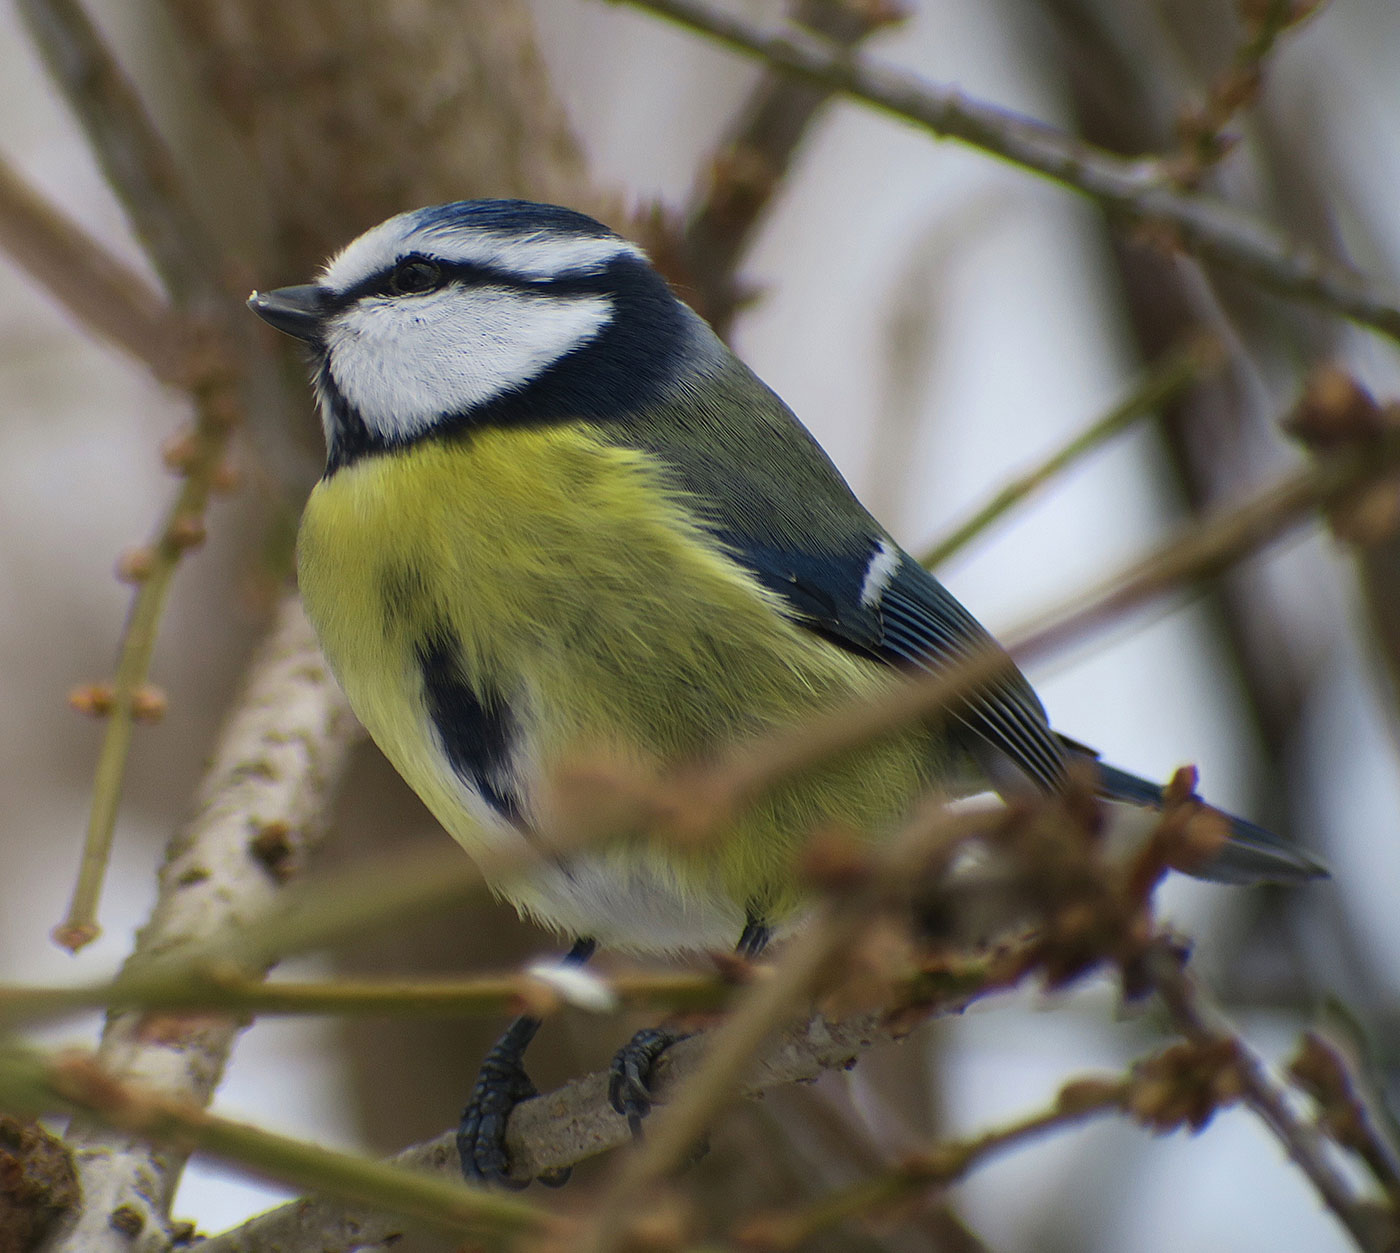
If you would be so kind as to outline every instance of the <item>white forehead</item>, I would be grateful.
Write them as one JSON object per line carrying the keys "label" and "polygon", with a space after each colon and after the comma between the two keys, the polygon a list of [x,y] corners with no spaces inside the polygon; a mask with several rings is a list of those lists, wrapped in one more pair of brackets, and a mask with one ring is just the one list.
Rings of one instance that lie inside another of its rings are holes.
{"label": "white forehead", "polygon": [[566,275],[584,275],[599,271],[616,258],[630,256],[645,260],[645,254],[635,245],[617,236],[591,236],[532,227],[516,232],[474,228],[459,221],[426,220],[415,211],[389,219],[356,238],[329,261],[321,274],[322,285],[341,293],[410,255],[421,254],[449,263],[481,265],[523,278],[545,280]]}

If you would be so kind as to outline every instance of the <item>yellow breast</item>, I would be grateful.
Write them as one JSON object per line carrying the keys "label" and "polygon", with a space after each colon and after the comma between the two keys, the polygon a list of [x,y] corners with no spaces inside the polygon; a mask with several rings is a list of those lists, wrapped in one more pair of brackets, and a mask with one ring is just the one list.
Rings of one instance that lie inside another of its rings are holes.
{"label": "yellow breast", "polygon": [[[572,759],[604,753],[662,765],[697,756],[889,682],[889,673],[790,623],[759,584],[712,544],[696,524],[686,499],[647,454],[609,444],[585,427],[484,430],[457,441],[434,441],[353,463],[317,486],[306,509],[299,541],[299,571],[305,607],[353,707],[383,751],[453,835],[470,849],[484,837],[475,812],[444,753],[423,687],[423,641],[436,633],[453,641],[461,681],[504,701],[513,722],[528,821],[529,781]],[[753,903],[778,916],[796,905],[789,863],[804,834],[819,821],[837,819],[865,828],[885,826],[900,813],[933,767],[931,743],[924,733],[912,733],[777,793],[743,820],[721,847],[697,857],[651,853],[648,872],[672,883],[681,895],[722,896],[740,911]],[[549,901],[525,890],[507,893],[549,919]]]}

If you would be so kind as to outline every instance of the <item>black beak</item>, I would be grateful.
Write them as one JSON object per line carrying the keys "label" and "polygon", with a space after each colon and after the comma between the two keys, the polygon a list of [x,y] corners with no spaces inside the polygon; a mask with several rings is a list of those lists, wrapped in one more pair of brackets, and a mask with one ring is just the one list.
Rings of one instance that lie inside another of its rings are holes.
{"label": "black beak", "polygon": [[326,291],[315,284],[280,288],[269,292],[253,292],[247,302],[249,308],[274,328],[306,342],[314,342],[319,339],[326,309]]}

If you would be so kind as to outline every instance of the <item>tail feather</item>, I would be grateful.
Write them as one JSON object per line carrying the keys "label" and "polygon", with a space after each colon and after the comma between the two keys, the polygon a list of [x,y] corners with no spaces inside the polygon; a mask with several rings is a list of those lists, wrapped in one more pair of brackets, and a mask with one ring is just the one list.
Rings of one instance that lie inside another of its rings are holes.
{"label": "tail feather", "polygon": [[[1246,885],[1265,883],[1296,884],[1329,877],[1327,868],[1302,850],[1290,845],[1269,831],[1245,819],[1218,810],[1229,822],[1230,837],[1222,850],[1207,864],[1193,872],[1194,877],[1225,884]],[[1100,779],[1100,793],[1104,798],[1159,810],[1163,804],[1163,787],[1100,761],[1094,756]],[[1065,746],[1076,756],[1092,755],[1071,740]]]}

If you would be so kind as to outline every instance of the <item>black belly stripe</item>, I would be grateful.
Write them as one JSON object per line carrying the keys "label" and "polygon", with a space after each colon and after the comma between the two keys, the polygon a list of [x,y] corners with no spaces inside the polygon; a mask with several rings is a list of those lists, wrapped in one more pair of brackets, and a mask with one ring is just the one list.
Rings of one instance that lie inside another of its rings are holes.
{"label": "black belly stripe", "polygon": [[441,626],[419,641],[415,651],[422,678],[427,708],[453,770],[505,818],[517,822],[521,816],[521,800],[510,785],[510,750],[515,728],[509,708],[496,692],[480,692],[464,681],[460,670],[460,648],[454,633]]}

